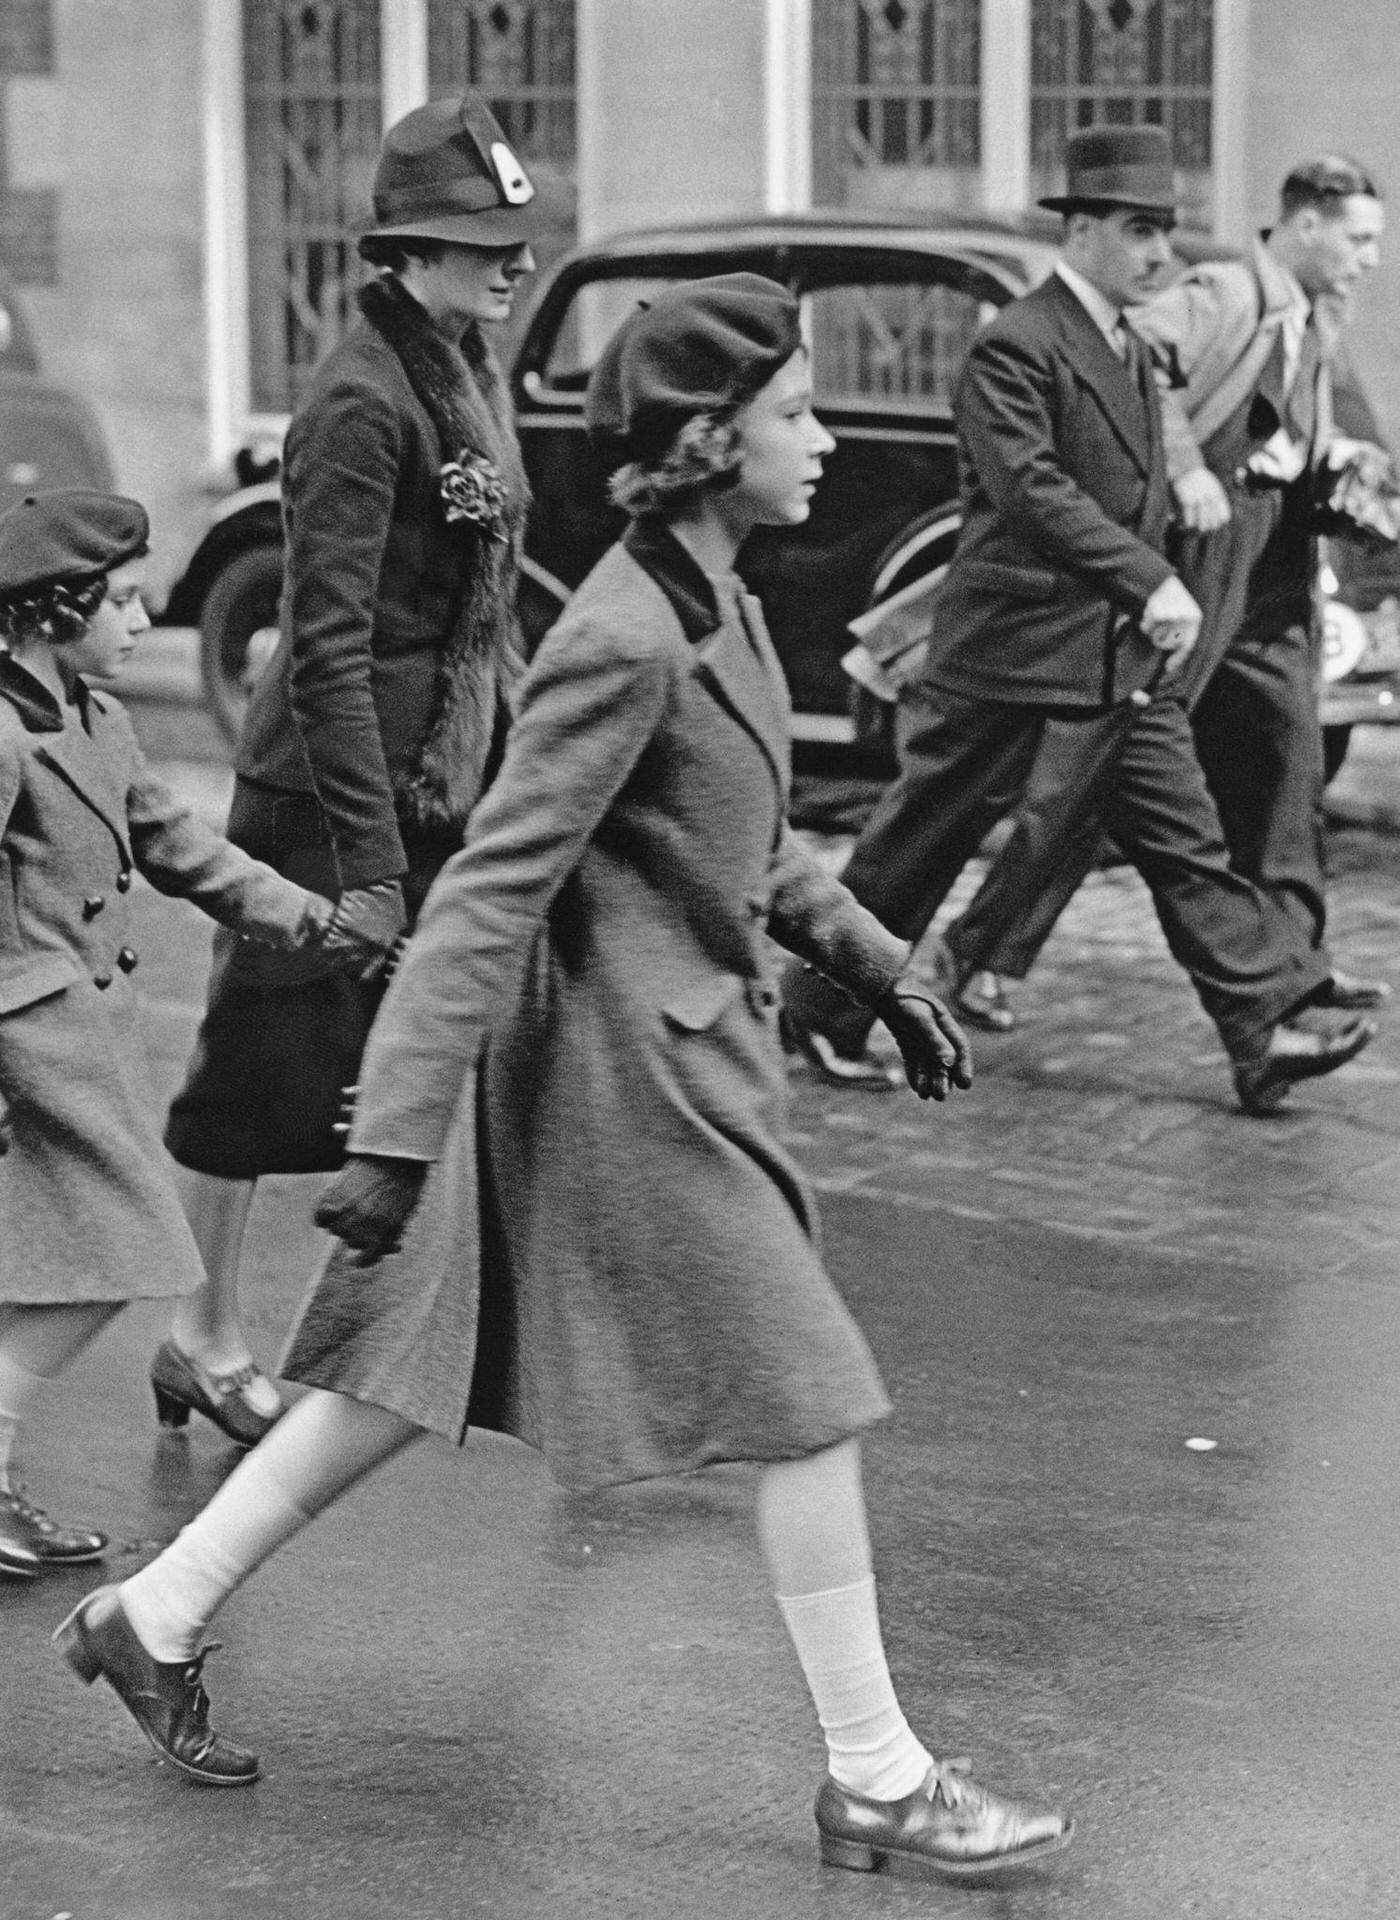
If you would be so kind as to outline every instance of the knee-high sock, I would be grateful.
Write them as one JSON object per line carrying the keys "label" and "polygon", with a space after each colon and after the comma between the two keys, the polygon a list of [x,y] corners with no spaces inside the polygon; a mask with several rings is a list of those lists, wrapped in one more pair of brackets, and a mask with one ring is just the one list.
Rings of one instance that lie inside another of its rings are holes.
{"label": "knee-high sock", "polygon": [[314,1391],[300,1400],[240,1465],[207,1506],[161,1555],[120,1587],[121,1602],[135,1633],[152,1657],[163,1662],[185,1661],[197,1654],[207,1624],[224,1600],[266,1559],[358,1479],[421,1434],[422,1429],[386,1410],[336,1394]]}
{"label": "knee-high sock", "polygon": [[773,1574],[778,1602],[809,1687],[827,1743],[829,1772],[840,1784],[878,1799],[895,1800],[915,1791],[927,1774],[932,1758],[911,1731],[896,1698],[885,1657],[879,1623],[856,1444],[851,1442],[818,1455],[765,1469],[760,1484],[758,1515],[760,1536]]}

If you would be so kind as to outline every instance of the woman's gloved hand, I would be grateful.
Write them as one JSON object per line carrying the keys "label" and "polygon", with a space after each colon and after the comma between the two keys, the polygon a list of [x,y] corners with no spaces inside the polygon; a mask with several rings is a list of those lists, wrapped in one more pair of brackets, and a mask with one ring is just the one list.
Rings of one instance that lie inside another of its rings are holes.
{"label": "woman's gloved hand", "polygon": [[873,1009],[897,1042],[909,1085],[920,1099],[945,1100],[951,1086],[966,1090],[972,1084],[972,1061],[969,1043],[947,1006],[906,972],[898,977]]}
{"label": "woman's gloved hand", "polygon": [[408,921],[401,884],[395,880],[343,892],[336,903],[328,925],[320,932],[319,943],[326,954],[338,963],[341,970],[366,983],[374,980],[384,970]]}
{"label": "woman's gloved hand", "polygon": [[365,1268],[400,1248],[403,1231],[418,1204],[429,1163],[381,1155],[350,1155],[346,1165],[326,1189],[315,1212],[315,1223],[343,1241],[358,1256],[351,1264]]}

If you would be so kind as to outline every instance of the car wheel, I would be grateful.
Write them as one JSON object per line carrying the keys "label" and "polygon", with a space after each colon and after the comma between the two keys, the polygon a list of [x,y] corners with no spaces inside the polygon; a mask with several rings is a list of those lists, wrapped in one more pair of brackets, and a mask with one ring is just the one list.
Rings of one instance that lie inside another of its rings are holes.
{"label": "car wheel", "polygon": [[1340,770],[1349,747],[1352,730],[1351,723],[1328,724],[1322,728],[1324,756],[1324,783],[1329,783]]}
{"label": "car wheel", "polygon": [[201,671],[207,707],[229,741],[237,738],[253,687],[277,645],[277,627],[282,578],[281,546],[263,542],[233,556],[216,575],[205,596],[201,612],[200,635]]}

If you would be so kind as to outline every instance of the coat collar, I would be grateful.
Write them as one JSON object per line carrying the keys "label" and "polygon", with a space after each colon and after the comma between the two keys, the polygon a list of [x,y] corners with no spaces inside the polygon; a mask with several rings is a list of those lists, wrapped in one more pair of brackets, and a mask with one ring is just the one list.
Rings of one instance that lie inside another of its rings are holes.
{"label": "coat collar", "polygon": [[[1064,341],[1072,369],[1095,400],[1132,459],[1144,474],[1151,471],[1159,428],[1156,408],[1136,383],[1128,367],[1117,356],[1098,324],[1061,275],[1052,273],[1038,291],[1047,304]],[[1149,433],[1145,440],[1143,432],[1143,399],[1147,398]],[[1138,356],[1140,367],[1148,357],[1144,348]]]}
{"label": "coat collar", "polygon": [[[0,652],[0,696],[14,709],[27,732],[43,736],[34,756],[52,769],[107,826],[117,840],[125,867],[131,865],[124,798],[99,777],[103,764],[66,725],[63,710],[50,690],[9,654]],[[71,680],[72,701],[78,712],[84,738],[93,735],[95,718],[104,712],[102,701],[79,675]]]}
{"label": "coat collar", "polygon": [[697,673],[714,697],[758,745],[768,763],[785,805],[788,786],[788,709],[786,683],[753,596],[744,596],[750,604],[750,626],[725,620],[712,583],[688,549],[658,516],[633,519],[623,536],[623,548],[663,592],[696,655]]}
{"label": "coat collar", "polygon": [[[16,711],[26,730],[31,733],[57,733],[64,729],[64,716],[58,701],[49,689],[10,653],[0,651],[0,694]],[[86,725],[89,693],[85,683],[76,675],[73,684],[75,702]]]}

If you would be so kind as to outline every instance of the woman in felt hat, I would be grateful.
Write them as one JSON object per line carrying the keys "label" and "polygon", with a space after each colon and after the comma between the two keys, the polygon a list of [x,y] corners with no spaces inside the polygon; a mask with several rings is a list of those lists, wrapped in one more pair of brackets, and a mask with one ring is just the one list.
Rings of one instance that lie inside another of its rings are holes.
{"label": "woman in felt hat", "polygon": [[359,249],[377,274],[359,294],[360,319],[319,368],[288,429],[282,475],[286,540],[280,646],[255,692],[238,747],[229,837],[283,871],[338,898],[379,957],[348,972],[217,943],[205,1019],[165,1137],[183,1172],[181,1193],[207,1268],[207,1286],[182,1300],[151,1371],[161,1420],[182,1426],[196,1409],[242,1445],[254,1443],[283,1410],[277,1388],[255,1365],[238,1317],[237,1280],[246,1220],[259,1175],[328,1172],[342,1159],[342,1104],[382,988],[382,962],[412,920],[434,874],[453,849],[500,746],[507,688],[517,667],[513,600],[527,492],[507,394],[486,334],[510,315],[518,280],[533,268],[534,189],[484,102],[471,93],[413,111],[386,134],[373,185],[375,222]]}
{"label": "woman in felt hat", "polygon": [[[542,1449],[565,1485],[589,1488],[736,1461],[760,1462],[759,1528],[782,1608],[827,1733],[831,1768],[816,1808],[823,1859],[868,1870],[895,1856],[948,1876],[981,1874],[1054,1850],[1069,1834],[1061,1815],[1031,1813],[975,1786],[960,1763],[935,1763],[899,1712],[881,1649],[856,1437],[889,1410],[870,1352],[820,1263],[810,1192],[772,1130],[785,1087],[764,930],[880,1011],[922,1098],[971,1082],[966,1045],[944,1009],[906,979],[907,950],[833,882],[786,828],[789,704],[760,611],[732,570],[741,540],[756,526],[801,523],[832,439],[814,417],[796,300],[777,283],[741,273],[676,287],[625,322],[592,376],[586,409],[591,435],[620,465],[613,496],[634,516],[628,533],[585,581],[525,675],[501,772],[435,887],[370,1038],[347,1166],[317,1216],[343,1239],[302,1313],[285,1371],[312,1388],[169,1550],[130,1581],[90,1597],[59,1630],[65,1654],[86,1679],[105,1674],[160,1749],[191,1773],[232,1784],[256,1776],[256,1760],[213,1737],[186,1680],[214,1608],[248,1572],[366,1468],[427,1429],[461,1440],[470,1424],[508,1430]],[[478,1168],[488,1169],[486,1258],[480,1258]]]}
{"label": "woman in felt hat", "polygon": [[236,934],[295,948],[329,934],[333,908],[202,827],[147,768],[121,706],[87,681],[115,679],[149,622],[140,601],[148,518],[138,502],[72,489],[29,498],[0,517],[0,925],[0,1346],[0,1573],[15,1578],[100,1558],[107,1542],[98,1531],[55,1523],[10,1483],[10,1452],[41,1391],[129,1299],[184,1294],[202,1284],[202,1268],[159,1143],[131,979],[139,960],[131,877],[139,871],[164,893],[187,898]]}

